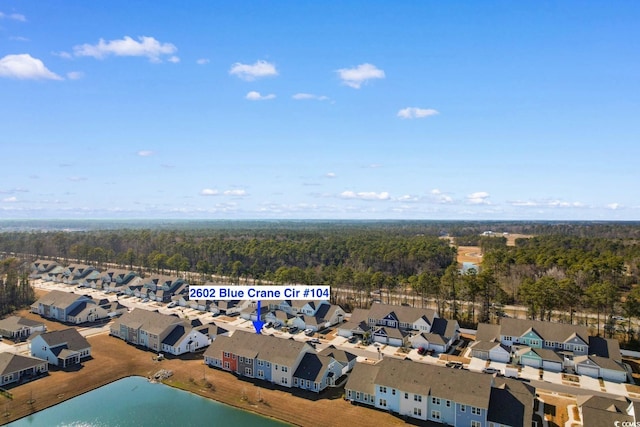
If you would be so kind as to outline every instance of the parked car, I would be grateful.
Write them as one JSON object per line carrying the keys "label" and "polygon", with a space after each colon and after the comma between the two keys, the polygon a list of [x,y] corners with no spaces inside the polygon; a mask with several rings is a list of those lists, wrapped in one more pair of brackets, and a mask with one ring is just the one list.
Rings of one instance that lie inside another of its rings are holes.
{"label": "parked car", "polygon": [[483,373],[492,374],[496,374],[500,375],[500,370],[492,367],[487,367],[482,370]]}
{"label": "parked car", "polygon": [[167,305],[167,308],[172,308],[176,306],[177,306],[177,302],[173,301],[171,302]]}
{"label": "parked car", "polygon": [[311,336],[315,333],[314,332],[312,329],[305,329],[304,332],[305,335],[307,336]]}
{"label": "parked car", "polygon": [[348,342],[351,343],[356,343],[358,339],[359,338],[355,335],[354,335],[350,337],[349,336]]}
{"label": "parked car", "polygon": [[449,362],[447,362],[445,366],[448,367],[456,369],[461,369],[463,368],[463,364],[461,362],[451,361]]}
{"label": "parked car", "polygon": [[315,344],[320,344],[320,340],[318,338],[314,338],[308,341],[309,342]]}
{"label": "parked car", "polygon": [[288,332],[291,334],[294,334],[298,332],[298,328],[294,326],[294,327],[289,328]]}
{"label": "parked car", "polygon": [[421,346],[418,350],[418,354],[421,355],[422,355],[426,354],[427,350],[426,348],[422,347]]}
{"label": "parked car", "polygon": [[150,300],[149,298],[145,298],[141,301],[144,303],[146,303],[150,301]]}

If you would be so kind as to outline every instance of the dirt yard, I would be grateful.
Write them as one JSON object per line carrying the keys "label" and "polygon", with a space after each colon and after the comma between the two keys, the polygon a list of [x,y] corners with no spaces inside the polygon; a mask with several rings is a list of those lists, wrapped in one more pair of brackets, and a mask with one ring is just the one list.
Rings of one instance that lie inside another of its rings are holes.
{"label": "dirt yard", "polygon": [[[202,354],[192,356],[191,360],[178,358],[154,361],[154,353],[137,348],[107,334],[102,334],[87,338],[92,346],[93,359],[86,361],[79,370],[71,372],[52,370],[48,376],[7,389],[13,396],[13,400],[0,395],[0,424],[4,424],[114,381],[132,375],[149,377],[161,369],[171,370],[175,374],[165,383],[226,404],[282,420],[297,425],[308,426],[347,425],[352,427],[378,425],[402,425],[404,421],[385,412],[350,404],[342,399],[343,389],[331,389],[319,396],[315,394],[274,388],[267,384],[242,380],[229,373],[210,368],[203,364]],[[49,330],[64,329],[64,325],[54,322],[46,322]],[[23,311],[19,315],[40,320],[40,317]]]}

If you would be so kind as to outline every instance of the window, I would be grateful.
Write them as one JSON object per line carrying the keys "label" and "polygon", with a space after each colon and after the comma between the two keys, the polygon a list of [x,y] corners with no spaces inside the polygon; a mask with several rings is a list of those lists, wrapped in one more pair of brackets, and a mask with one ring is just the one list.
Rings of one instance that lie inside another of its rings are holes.
{"label": "window", "polygon": [[391,392],[392,390],[392,395],[396,395],[396,389],[392,389]]}
{"label": "window", "polygon": [[440,412],[441,411],[432,410],[431,413],[431,418],[436,420],[440,420],[441,417]]}
{"label": "window", "polygon": [[379,402],[379,406],[384,407],[388,406],[387,405],[386,399],[380,399]]}
{"label": "window", "polygon": [[269,368],[270,366],[270,362],[266,362],[266,367]]}
{"label": "window", "polygon": [[381,386],[380,385],[379,390],[381,393],[386,393],[387,391],[385,386]]}
{"label": "window", "polygon": [[356,399],[359,400],[360,400],[360,392],[356,392]]}
{"label": "window", "polygon": [[512,341],[513,339],[513,337],[509,336],[504,336],[503,340],[506,341]]}
{"label": "window", "polygon": [[246,369],[245,367],[245,375],[248,376],[252,376],[252,369],[247,367]]}
{"label": "window", "polygon": [[418,402],[422,402],[422,396],[420,395],[414,395],[414,401]]}
{"label": "window", "polygon": [[421,413],[421,408],[414,408],[413,411],[414,416],[419,416],[419,418],[422,414]]}
{"label": "window", "polygon": [[294,376],[293,382],[294,386],[297,386],[298,384],[298,378],[295,378]]}
{"label": "window", "polygon": [[278,365],[276,364],[275,363],[274,368],[277,372],[278,368]]}
{"label": "window", "polygon": [[460,410],[461,412],[465,412],[466,410],[466,406],[464,405],[460,405]]}
{"label": "window", "polygon": [[545,347],[554,347],[554,343],[550,341],[545,341],[544,344]]}
{"label": "window", "polygon": [[264,376],[264,371],[262,370],[258,370],[258,377],[263,378]]}
{"label": "window", "polygon": [[451,402],[450,400],[446,400],[445,404],[447,408],[448,407],[451,407]]}
{"label": "window", "polygon": [[288,379],[285,377],[284,376],[281,380],[281,383],[284,384],[288,384]]}
{"label": "window", "polygon": [[229,362],[224,362],[224,369],[228,369],[226,370],[230,369],[230,365]]}
{"label": "window", "polygon": [[471,421],[471,427],[481,427],[481,422],[477,421]]}
{"label": "window", "polygon": [[258,366],[264,366],[264,361],[260,360],[258,360]]}
{"label": "window", "polygon": [[480,415],[481,413],[481,409],[476,407],[471,407],[471,411],[473,415]]}
{"label": "window", "polygon": [[408,393],[405,392],[404,394],[404,398],[407,399],[408,399]]}
{"label": "window", "polygon": [[434,397],[432,397],[432,404],[436,405],[440,405],[441,401],[440,402],[440,398]]}
{"label": "window", "polygon": [[242,363],[244,362],[244,359],[241,355],[239,358],[239,362]]}
{"label": "window", "polygon": [[288,368],[285,366],[282,367],[282,372],[288,372]]}

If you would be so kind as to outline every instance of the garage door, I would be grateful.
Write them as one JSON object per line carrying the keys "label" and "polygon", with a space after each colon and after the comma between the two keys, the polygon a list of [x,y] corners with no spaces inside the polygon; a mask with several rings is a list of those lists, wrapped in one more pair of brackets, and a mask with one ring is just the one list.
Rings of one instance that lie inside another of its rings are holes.
{"label": "garage door", "polygon": [[578,373],[582,375],[586,375],[594,378],[598,378],[599,376],[599,368],[595,367],[586,366],[582,365],[578,365],[577,370]]}
{"label": "garage door", "polygon": [[541,363],[540,359],[523,356],[522,358],[521,356],[521,363],[526,366],[534,367],[535,368],[539,368],[541,364]]}

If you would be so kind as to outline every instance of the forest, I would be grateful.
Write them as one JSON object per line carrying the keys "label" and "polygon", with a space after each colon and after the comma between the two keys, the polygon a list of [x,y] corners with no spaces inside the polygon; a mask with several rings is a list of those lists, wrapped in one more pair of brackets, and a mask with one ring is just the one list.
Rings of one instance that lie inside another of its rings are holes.
{"label": "forest", "polygon": [[[622,327],[610,321],[612,314],[621,314],[629,319],[639,316],[640,289],[636,286],[640,272],[640,223],[558,222],[356,221],[211,221],[107,223],[79,221],[49,224],[0,222],[0,253],[28,254],[32,259],[48,256],[100,265],[115,264],[149,274],[189,273],[192,282],[203,282],[221,277],[231,282],[325,284],[336,288],[337,301],[348,309],[370,304],[373,299],[387,300],[399,295],[394,301],[418,305],[434,304],[440,314],[458,319],[464,326],[494,320],[505,313],[499,308],[506,304],[517,304],[527,307],[529,318],[550,319],[555,312],[567,313],[556,320],[579,323],[578,313],[587,311],[598,315],[596,327],[600,333],[600,315],[606,324],[604,332],[611,336]],[[482,266],[462,273],[456,262],[456,245],[480,246],[483,256]],[[507,246],[503,233],[524,233],[535,237],[515,240],[515,246]],[[624,333],[631,339],[636,337],[629,321]],[[482,236],[487,229],[496,231],[495,236]]]}

